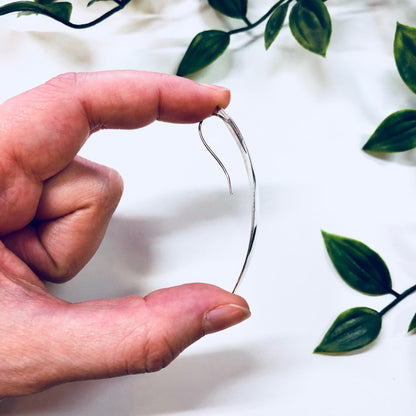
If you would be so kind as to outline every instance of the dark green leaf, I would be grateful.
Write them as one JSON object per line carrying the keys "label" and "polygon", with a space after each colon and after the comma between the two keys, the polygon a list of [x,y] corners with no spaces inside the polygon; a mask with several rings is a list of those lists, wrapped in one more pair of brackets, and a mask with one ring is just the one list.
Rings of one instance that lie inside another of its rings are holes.
{"label": "dark green leaf", "polygon": [[223,14],[230,17],[242,19],[246,17],[247,11],[247,0],[208,0],[208,2],[214,9]]}
{"label": "dark green leaf", "polygon": [[264,34],[265,46],[266,50],[268,49],[275,39],[279,33],[282,27],[287,14],[289,3],[285,3],[276,9],[272,14],[267,22]]}
{"label": "dark green leaf", "polygon": [[366,151],[377,152],[397,152],[406,151],[416,147],[416,110],[400,110],[387,117],[379,126],[371,136],[362,149]]}
{"label": "dark green leaf", "polygon": [[201,69],[207,66],[220,56],[228,47],[230,40],[230,36],[227,32],[216,30],[209,30],[200,33],[195,36],[188,48],[178,68],[177,75],[181,76],[185,76]]}
{"label": "dark green leaf", "polygon": [[394,56],[399,73],[406,85],[416,94],[416,28],[415,28],[397,23],[394,44]]}
{"label": "dark green leaf", "polygon": [[381,257],[377,253],[361,242],[322,231],[323,238],[329,255],[336,269],[344,281],[355,289],[366,294],[373,295],[384,295],[392,292],[390,273],[386,265]]}
{"label": "dark green leaf", "polygon": [[[48,5],[56,1],[57,0],[34,0],[35,3],[42,5]],[[27,11],[22,11],[17,14],[17,17],[29,15],[36,14],[38,14],[33,12]]]}
{"label": "dark green leaf", "polygon": [[46,6],[51,13],[63,19],[64,20],[69,21],[71,15],[72,9],[72,4],[68,2],[59,2],[55,3],[51,3],[50,5]]}
{"label": "dark green leaf", "polygon": [[410,324],[408,328],[408,332],[411,332],[415,330],[416,328],[416,314],[415,314],[412,319]]}
{"label": "dark green leaf", "polygon": [[36,3],[43,5],[48,5],[55,2],[57,0],[35,0],[35,4]]}
{"label": "dark green leaf", "polygon": [[14,12],[23,12],[23,14],[38,14],[45,15],[51,17],[55,17],[61,20],[69,21],[71,15],[72,9],[72,4],[68,2],[64,2],[52,3],[45,5],[31,1],[21,1],[17,2],[13,2],[0,7],[0,16],[3,15]]}
{"label": "dark green leaf", "polygon": [[365,347],[376,339],[381,329],[382,319],[378,312],[372,309],[364,307],[358,307],[347,310],[339,315],[327,332],[321,342],[314,351],[315,353],[330,354],[343,353],[353,351]]}
{"label": "dark green leaf", "polygon": [[289,26],[293,35],[301,46],[310,51],[325,57],[330,40],[332,29],[331,19],[325,4],[320,0],[298,0],[292,9],[289,18]]}

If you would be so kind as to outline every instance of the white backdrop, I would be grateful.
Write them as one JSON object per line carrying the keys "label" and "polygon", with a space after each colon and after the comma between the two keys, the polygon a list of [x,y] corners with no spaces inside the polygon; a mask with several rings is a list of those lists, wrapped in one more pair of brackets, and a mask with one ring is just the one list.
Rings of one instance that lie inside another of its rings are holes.
{"label": "white backdrop", "polygon": [[[254,162],[261,193],[261,213],[256,250],[247,275],[239,291],[251,305],[252,317],[242,324],[199,341],[160,373],[63,385],[30,397],[5,400],[0,405],[1,415],[120,415],[143,416],[172,415],[339,415],[413,415],[416,383],[416,338],[405,333],[416,308],[413,296],[386,315],[379,340],[367,351],[342,357],[319,356],[311,353],[339,312],[354,306],[384,307],[391,299],[363,296],[344,285],[327,258],[320,229],[361,240],[380,253],[390,268],[395,290],[399,292],[415,283],[416,231],[416,160],[414,151],[398,156],[393,162],[372,158],[359,150],[381,120],[395,110],[416,107],[416,99],[397,74],[392,49],[396,21],[416,27],[416,8],[410,1],[382,0],[329,0],[327,4],[333,20],[333,34],[326,60],[300,48],[286,26],[268,52],[264,52],[261,30],[233,37],[230,49],[212,66],[198,75],[199,81],[227,86],[233,93],[228,111],[244,134]],[[78,277],[65,285],[50,287],[54,294],[71,301],[146,293],[158,288],[193,281],[209,282],[231,289],[238,273],[248,238],[249,204],[245,173],[240,156],[230,136],[216,141],[216,132],[207,137],[230,169],[237,195],[229,197],[222,173],[198,140],[197,126],[155,124],[139,131],[108,131],[95,134],[82,150],[81,155],[116,168],[125,180],[125,193],[100,250]],[[203,0],[134,0],[124,10],[96,27],[78,32],[43,17],[0,17],[1,101],[63,72],[129,68],[174,73],[187,46],[196,32],[238,24],[218,17]],[[83,1],[75,5],[73,21],[87,21],[109,6],[99,3],[87,10]],[[274,2],[250,0],[249,16],[254,20],[262,15]]]}

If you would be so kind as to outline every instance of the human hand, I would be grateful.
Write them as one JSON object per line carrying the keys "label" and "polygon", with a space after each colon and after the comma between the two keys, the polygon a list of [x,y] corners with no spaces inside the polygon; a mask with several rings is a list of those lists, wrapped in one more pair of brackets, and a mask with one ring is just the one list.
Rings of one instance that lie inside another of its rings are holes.
{"label": "human hand", "polygon": [[205,334],[218,331],[242,321],[249,316],[248,306],[242,298],[211,285],[191,284],[156,291],[143,298],[136,296],[71,304],[49,294],[42,281],[63,282],[75,276],[96,251],[104,235],[106,227],[122,194],[122,181],[115,171],[77,156],[77,152],[91,133],[102,128],[139,128],[156,120],[184,123],[197,122],[211,114],[217,106],[227,107],[230,93],[224,89],[204,86],[185,79],[167,75],[128,71],[84,74],[66,74],[55,78],[43,85],[9,100],[0,106],[0,388],[0,398],[28,394],[68,381],[108,377],[159,370],[174,359],[182,350]]}

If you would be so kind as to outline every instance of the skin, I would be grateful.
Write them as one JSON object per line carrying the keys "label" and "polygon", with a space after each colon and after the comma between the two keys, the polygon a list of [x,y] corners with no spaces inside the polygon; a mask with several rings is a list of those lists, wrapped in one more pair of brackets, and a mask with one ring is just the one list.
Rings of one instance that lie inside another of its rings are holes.
{"label": "skin", "polygon": [[48,294],[43,281],[64,282],[75,276],[94,254],[104,236],[107,225],[121,197],[123,185],[118,172],[77,156],[79,149],[92,133],[103,128],[132,129],[142,127],[156,120],[178,123],[195,123],[212,114],[217,106],[226,107],[230,99],[229,91],[223,88],[201,85],[189,80],[173,76],[133,71],[111,71],[61,75],[34,89],[8,100],[0,106],[0,398],[30,394],[68,381],[111,377],[159,370],[168,364],[189,345],[204,335],[224,329],[247,318],[250,312],[244,299],[211,285],[203,284],[189,284],[156,291],[143,298],[136,296],[71,304]]}

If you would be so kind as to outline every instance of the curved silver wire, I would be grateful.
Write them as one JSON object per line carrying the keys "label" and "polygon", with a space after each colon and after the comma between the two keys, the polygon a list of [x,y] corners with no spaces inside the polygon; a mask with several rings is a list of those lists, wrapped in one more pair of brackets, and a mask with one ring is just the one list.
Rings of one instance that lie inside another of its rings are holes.
{"label": "curved silver wire", "polygon": [[[252,253],[257,230],[257,210],[258,206],[257,185],[255,173],[249,152],[241,132],[236,124],[223,109],[219,108],[217,112],[212,115],[218,117],[227,125],[227,126],[235,140],[243,157],[244,162],[248,177],[249,186],[251,195],[251,226],[249,240],[246,255],[239,275],[233,290],[232,293],[235,293],[245,273]],[[230,194],[232,194],[232,189],[231,180],[227,170],[223,164],[214,152],[209,146],[204,138],[202,131],[202,126],[203,120],[199,124],[198,129],[201,140],[204,145],[217,162],[223,171],[227,179]]]}

